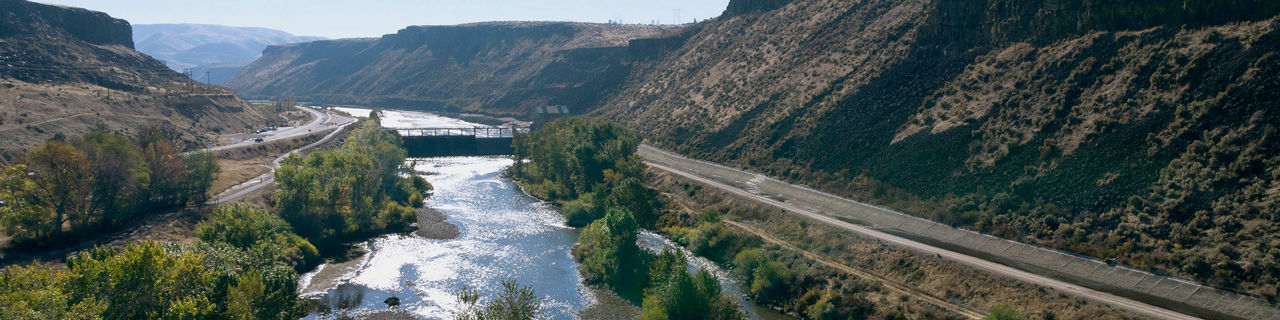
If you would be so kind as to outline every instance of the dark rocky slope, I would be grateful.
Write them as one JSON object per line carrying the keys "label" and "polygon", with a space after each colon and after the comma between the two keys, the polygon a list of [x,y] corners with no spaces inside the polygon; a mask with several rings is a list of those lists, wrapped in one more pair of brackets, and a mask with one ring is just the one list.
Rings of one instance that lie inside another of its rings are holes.
{"label": "dark rocky slope", "polygon": [[224,89],[192,85],[185,77],[165,67],[162,63],[134,50],[130,25],[126,21],[113,18],[103,13],[81,9],[47,5],[18,0],[0,0],[0,132],[5,138],[0,141],[0,157],[10,156],[58,134],[74,136],[99,127],[128,134],[137,132],[145,127],[168,127],[182,134],[182,139],[194,146],[210,139],[211,132],[243,130],[261,125],[265,121],[259,113]]}
{"label": "dark rocky slope", "polygon": [[622,81],[629,72],[627,56],[614,53],[625,53],[628,40],[656,34],[665,27],[569,23],[504,22],[453,26],[426,26],[410,27],[377,39],[348,39],[269,47],[263,56],[224,84],[245,96],[256,97],[290,96],[312,101],[457,110],[486,110],[494,112],[523,112],[540,105],[566,105],[578,110],[591,106],[598,100],[591,97]]}
{"label": "dark rocky slope", "polygon": [[635,66],[627,82],[594,113],[629,124],[659,145],[705,159],[733,164],[934,219],[1010,238],[1067,249],[1274,299],[1280,292],[1280,144],[1275,128],[1280,121],[1280,28],[1280,4],[1266,1],[860,1],[797,0],[768,11],[770,1],[705,23],[669,56]]}

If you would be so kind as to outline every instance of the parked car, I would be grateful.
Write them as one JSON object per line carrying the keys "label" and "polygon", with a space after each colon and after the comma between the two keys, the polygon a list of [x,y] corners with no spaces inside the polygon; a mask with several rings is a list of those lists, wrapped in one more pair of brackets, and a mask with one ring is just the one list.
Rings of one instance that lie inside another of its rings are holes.
{"label": "parked car", "polygon": [[254,138],[254,140],[256,143],[260,143],[264,141],[264,139],[260,137],[256,138]]}

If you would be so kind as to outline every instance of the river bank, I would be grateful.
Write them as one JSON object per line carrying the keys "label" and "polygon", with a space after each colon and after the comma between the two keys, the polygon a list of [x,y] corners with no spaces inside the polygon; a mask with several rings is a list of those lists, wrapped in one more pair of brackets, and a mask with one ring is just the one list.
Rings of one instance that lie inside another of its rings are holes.
{"label": "river bank", "polygon": [[[552,319],[617,319],[638,317],[639,308],[607,289],[585,285],[571,252],[578,240],[579,229],[569,227],[553,205],[529,195],[520,184],[505,176],[505,172],[515,161],[507,157],[445,157],[410,159],[411,172],[426,179],[435,189],[423,208],[418,210],[418,230],[411,233],[383,235],[356,245],[359,255],[320,266],[300,279],[300,295],[312,302],[311,319],[349,316],[357,318],[413,318],[448,319],[460,307],[455,295],[465,287],[477,290],[481,297],[491,297],[499,290],[501,279],[512,279],[532,287],[543,300],[543,314]],[[473,127],[484,125],[423,112],[384,110],[381,121],[384,127]],[[707,261],[694,258],[689,268],[708,268],[738,300],[744,312],[752,319],[781,319],[790,318],[758,307],[743,298],[741,286],[727,273]],[[674,244],[660,235],[645,232],[641,244],[653,251]],[[336,108],[357,116],[367,114],[370,109]],[[392,307],[389,301],[399,302]]]}
{"label": "river bank", "polygon": [[583,285],[569,252],[577,238],[577,230],[565,227],[563,219],[546,204],[523,193],[511,182],[500,177],[501,171],[512,163],[511,159],[496,157],[458,157],[448,158],[416,159],[415,171],[436,173],[424,176],[436,189],[419,218],[457,225],[457,237],[428,238],[416,233],[387,235],[362,243],[369,253],[351,261],[324,265],[303,277],[307,285],[301,294],[320,305],[308,318],[343,315],[361,317],[392,309],[383,301],[392,297],[399,299],[400,305],[394,308],[421,318],[447,319],[459,307],[455,294],[464,287],[475,289],[483,296],[496,295],[501,279],[510,278],[531,286],[544,298],[543,309],[550,318],[567,319],[576,317],[578,312],[595,303],[591,290]]}

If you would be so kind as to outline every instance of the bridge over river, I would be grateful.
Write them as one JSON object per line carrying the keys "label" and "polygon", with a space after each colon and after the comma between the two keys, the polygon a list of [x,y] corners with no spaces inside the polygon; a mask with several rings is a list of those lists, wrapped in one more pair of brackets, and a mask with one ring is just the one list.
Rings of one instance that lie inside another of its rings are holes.
{"label": "bridge over river", "polygon": [[525,134],[530,132],[530,128],[510,127],[473,127],[469,128],[447,127],[438,128],[387,128],[401,135],[409,157],[419,158],[428,157],[463,156],[510,155],[514,153],[512,143],[516,133]]}

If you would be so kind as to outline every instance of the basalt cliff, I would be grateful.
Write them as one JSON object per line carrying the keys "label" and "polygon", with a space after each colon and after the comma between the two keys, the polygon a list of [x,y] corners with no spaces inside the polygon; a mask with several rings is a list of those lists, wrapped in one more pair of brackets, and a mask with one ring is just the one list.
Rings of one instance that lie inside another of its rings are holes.
{"label": "basalt cliff", "polygon": [[658,34],[669,27],[600,24],[537,22],[496,22],[455,26],[414,26],[379,38],[334,40],[268,47],[263,56],[224,84],[245,96],[266,98],[285,96],[311,101],[417,108],[521,113],[542,105],[564,105],[580,112],[595,105],[602,95],[615,88],[630,74],[630,57],[625,53],[628,40]]}

